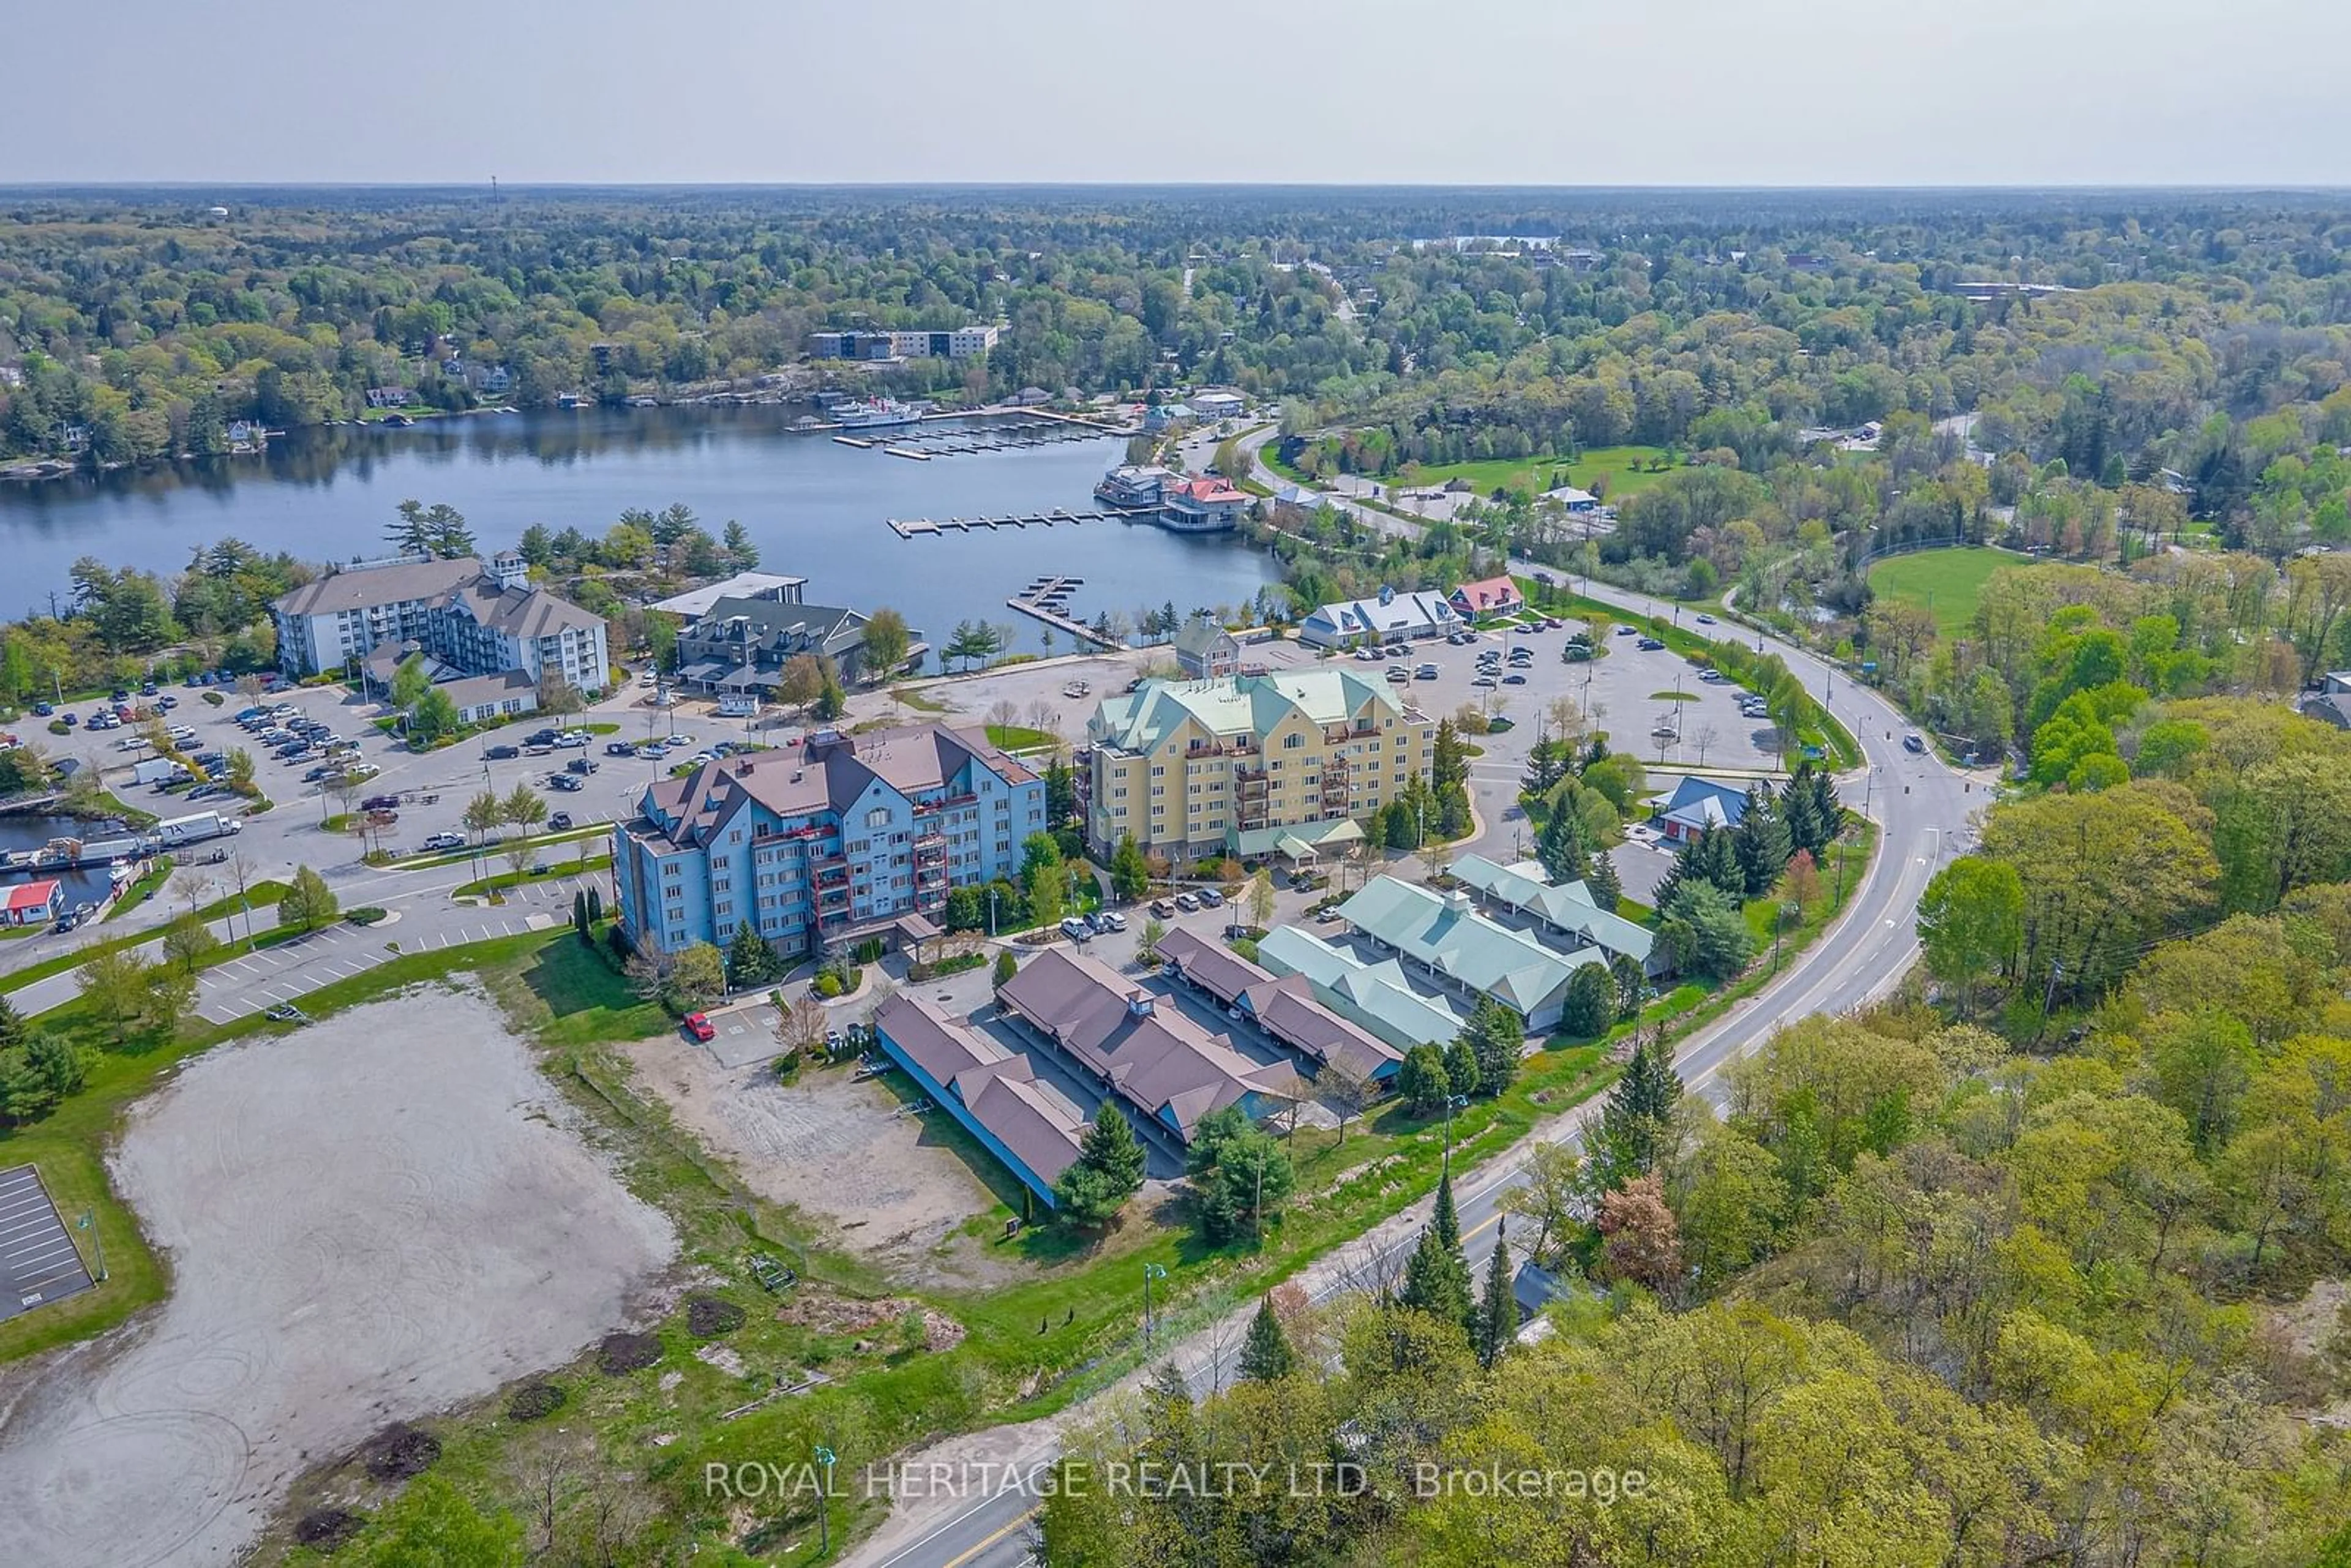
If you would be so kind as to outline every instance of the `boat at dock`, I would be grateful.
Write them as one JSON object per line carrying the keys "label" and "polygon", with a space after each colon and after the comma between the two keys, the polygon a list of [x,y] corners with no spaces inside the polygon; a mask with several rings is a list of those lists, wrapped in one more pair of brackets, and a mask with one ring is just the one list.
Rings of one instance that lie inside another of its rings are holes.
{"label": "boat at dock", "polygon": [[925,404],[903,402],[890,396],[842,402],[830,411],[832,421],[842,429],[852,430],[905,426],[918,423],[925,411]]}

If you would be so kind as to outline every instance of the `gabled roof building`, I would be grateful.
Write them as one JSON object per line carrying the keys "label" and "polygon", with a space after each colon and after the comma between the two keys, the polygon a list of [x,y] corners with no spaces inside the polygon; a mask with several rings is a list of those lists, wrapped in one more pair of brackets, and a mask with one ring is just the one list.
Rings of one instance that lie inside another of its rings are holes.
{"label": "gabled roof building", "polygon": [[1746,813],[1749,786],[1689,775],[1679,778],[1674,789],[1656,802],[1655,818],[1667,841],[1679,841],[1698,837],[1708,827],[1737,828]]}
{"label": "gabled roof building", "polygon": [[1563,954],[1478,913],[1465,890],[1444,894],[1388,876],[1379,876],[1337,908],[1338,916],[1379,947],[1395,952],[1408,966],[1467,998],[1491,997],[1518,1013],[1531,1032],[1556,1029],[1573,972],[1582,965],[1606,962],[1596,947]]}
{"label": "gabled roof building", "polygon": [[1534,924],[1542,933],[1573,949],[1594,946],[1611,957],[1624,956],[1641,963],[1647,973],[1658,973],[1666,956],[1653,931],[1612,911],[1600,910],[1583,883],[1550,883],[1539,862],[1522,862],[1504,866],[1478,854],[1462,856],[1450,866],[1451,874],[1492,910],[1508,911]]}
{"label": "gabled roof building", "polygon": [[1432,591],[1401,592],[1384,587],[1375,597],[1322,605],[1300,623],[1300,640],[1312,646],[1335,649],[1442,636],[1459,629],[1462,619],[1453,603],[1443,594]]}
{"label": "gabled roof building", "polygon": [[1273,1040],[1301,1056],[1316,1073],[1330,1065],[1362,1082],[1385,1084],[1401,1066],[1401,1053],[1395,1046],[1343,1018],[1315,998],[1311,981],[1299,974],[1279,977],[1205,936],[1180,926],[1170,931],[1157,946],[1169,975],[1201,990],[1223,1008],[1237,1008]]}
{"label": "gabled roof building", "polygon": [[1233,1105],[1253,1120],[1289,1098],[1297,1075],[1287,1065],[1261,1065],[1235,1050],[1227,1037],[1211,1034],[1163,998],[1091,956],[1050,946],[1029,958],[998,993],[999,1003],[1060,1052],[1068,1062],[1132,1110],[1151,1133],[1179,1148],[1190,1143],[1201,1117]]}
{"label": "gabled roof building", "polygon": [[844,941],[910,934],[942,911],[950,886],[987,882],[1019,869],[1024,839],[1045,826],[1042,779],[976,733],[930,726],[859,736],[818,730],[797,748],[726,757],[646,789],[632,817],[613,829],[615,898],[622,927],[638,946],[673,953],[698,940],[722,945],[747,921],[781,954],[795,955]]}
{"label": "gabled roof building", "polygon": [[1038,1079],[1029,1059],[948,1015],[925,998],[904,990],[891,997],[873,1014],[875,1038],[882,1050],[1050,1207],[1056,1204],[1053,1184],[1079,1155],[1084,1132],[1084,1119],[1057,1092]]}

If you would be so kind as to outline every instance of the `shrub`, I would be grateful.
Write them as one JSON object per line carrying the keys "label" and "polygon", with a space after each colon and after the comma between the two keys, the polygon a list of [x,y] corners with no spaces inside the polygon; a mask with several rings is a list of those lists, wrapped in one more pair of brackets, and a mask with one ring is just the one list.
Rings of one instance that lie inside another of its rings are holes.
{"label": "shrub", "polygon": [[351,1511],[337,1508],[324,1508],[306,1514],[296,1523],[295,1533],[298,1543],[316,1551],[331,1553],[357,1536],[364,1522],[362,1516]]}
{"label": "shrub", "polygon": [[709,1339],[729,1333],[742,1325],[747,1314],[738,1303],[713,1294],[695,1294],[686,1299],[688,1331],[699,1339]]}
{"label": "shrub", "polygon": [[608,1375],[616,1376],[653,1365],[662,1359],[662,1347],[656,1335],[643,1333],[616,1333],[609,1335],[600,1343],[597,1359],[600,1369]]}
{"label": "shrub", "polygon": [[61,719],[52,719],[47,727],[49,733],[58,736],[67,736],[72,734],[72,728]]}
{"label": "shrub", "polygon": [[517,1388],[510,1397],[507,1412],[509,1419],[517,1422],[528,1422],[541,1419],[558,1410],[566,1403],[568,1396],[560,1386],[543,1382],[533,1382]]}
{"label": "shrub", "polygon": [[772,1064],[772,1071],[778,1081],[789,1082],[796,1078],[799,1066],[799,1055],[796,1051],[779,1055]]}
{"label": "shrub", "polygon": [[345,912],[344,917],[346,921],[356,925],[366,926],[378,923],[387,917],[388,911],[381,906],[360,906]]}
{"label": "shrub", "polygon": [[836,998],[842,994],[842,984],[839,976],[829,970],[817,975],[813,988],[818,997],[827,999]]}
{"label": "shrub", "polygon": [[368,1474],[378,1481],[390,1482],[409,1479],[428,1470],[441,1455],[441,1442],[430,1433],[405,1423],[397,1423],[380,1431],[362,1447],[360,1457]]}
{"label": "shrub", "polygon": [[208,690],[201,694],[203,699],[207,705],[216,707],[223,706],[226,698],[218,691]]}

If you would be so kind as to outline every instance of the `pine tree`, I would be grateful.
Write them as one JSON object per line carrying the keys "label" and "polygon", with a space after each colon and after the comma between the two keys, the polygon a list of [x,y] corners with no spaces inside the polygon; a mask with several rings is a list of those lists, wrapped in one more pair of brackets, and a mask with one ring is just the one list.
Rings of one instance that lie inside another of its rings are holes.
{"label": "pine tree", "polygon": [[1743,899],[1745,879],[1731,831],[1712,824],[1704,830],[1690,852],[1689,877],[1710,884],[1736,900]]}
{"label": "pine tree", "polygon": [[1583,837],[1583,822],[1572,806],[1563,801],[1553,812],[1537,839],[1536,854],[1549,880],[1555,884],[1586,881],[1591,875],[1590,854]]}
{"label": "pine tree", "polygon": [[1444,1247],[1434,1226],[1424,1230],[1416,1249],[1407,1260],[1399,1301],[1403,1306],[1424,1312],[1444,1322],[1460,1325],[1469,1321],[1470,1290],[1468,1270],[1458,1252]]}
{"label": "pine tree", "polygon": [[1499,1095],[1509,1089],[1519,1069],[1524,1043],[1524,1029],[1518,1015],[1496,998],[1486,998],[1479,1000],[1462,1034],[1477,1064],[1479,1086],[1488,1095]]}
{"label": "pine tree", "polygon": [[588,911],[589,921],[591,926],[601,922],[603,913],[600,890],[591,884],[587,891]]}
{"label": "pine tree", "polygon": [[1112,1219],[1140,1187],[1145,1173],[1145,1154],[1123,1114],[1105,1105],[1087,1129],[1078,1156],[1055,1183],[1056,1207],[1065,1218],[1083,1225],[1103,1224]]}
{"label": "pine tree", "polygon": [[1683,1087],[1661,1040],[1640,1044],[1605,1102],[1586,1168],[1604,1192],[1650,1172]]}
{"label": "pine tree", "polygon": [[1621,881],[1611,858],[1604,849],[1591,857],[1589,872],[1584,879],[1587,890],[1596,908],[1607,913],[1615,913],[1622,895]]}
{"label": "pine tree", "polygon": [[0,997],[0,1049],[22,1044],[26,1035],[26,1025],[24,1018],[4,997]]}
{"label": "pine tree", "polygon": [[1750,788],[1741,821],[1731,836],[1742,878],[1740,893],[1743,898],[1760,897],[1776,884],[1792,850],[1790,831],[1766,786],[1760,782]]}
{"label": "pine tree", "polygon": [[1430,783],[1436,788],[1466,783],[1468,776],[1468,758],[1458,733],[1450,718],[1439,720],[1433,742]]}
{"label": "pine tree", "polygon": [[591,942],[592,938],[588,921],[586,892],[582,890],[575,893],[573,904],[572,922],[576,933],[582,942]]}
{"label": "pine tree", "polygon": [[1441,1175],[1433,1207],[1432,1228],[1437,1234],[1441,1244],[1448,1253],[1462,1262],[1466,1274],[1466,1260],[1461,1253],[1461,1235],[1457,1207],[1450,1183],[1449,1169]]}
{"label": "pine tree", "polygon": [[1471,1338],[1481,1365],[1491,1368],[1512,1341],[1517,1324],[1517,1308],[1506,1241],[1499,1235],[1490,1259],[1483,1300],[1480,1303]]}
{"label": "pine tree", "polygon": [[1278,1317],[1273,1313],[1270,1296],[1261,1299],[1259,1310],[1251,1322],[1238,1361],[1238,1373],[1242,1379],[1265,1383],[1279,1382],[1295,1368],[1295,1356]]}

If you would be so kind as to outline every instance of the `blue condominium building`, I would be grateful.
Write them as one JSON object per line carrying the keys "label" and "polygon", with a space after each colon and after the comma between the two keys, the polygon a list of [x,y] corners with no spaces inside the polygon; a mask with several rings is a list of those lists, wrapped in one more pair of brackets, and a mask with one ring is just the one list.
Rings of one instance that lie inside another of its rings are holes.
{"label": "blue condominium building", "polygon": [[800,955],[872,937],[929,934],[952,887],[1016,873],[1027,835],[1046,829],[1041,778],[974,732],[926,726],[852,737],[837,731],[816,731],[799,747],[726,758],[646,789],[632,818],[615,826],[613,863],[619,919],[632,943],[672,954],[698,941],[725,945],[746,920],[782,955]]}

